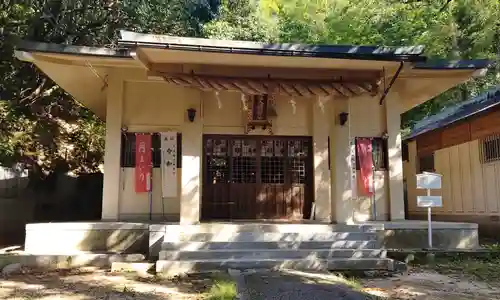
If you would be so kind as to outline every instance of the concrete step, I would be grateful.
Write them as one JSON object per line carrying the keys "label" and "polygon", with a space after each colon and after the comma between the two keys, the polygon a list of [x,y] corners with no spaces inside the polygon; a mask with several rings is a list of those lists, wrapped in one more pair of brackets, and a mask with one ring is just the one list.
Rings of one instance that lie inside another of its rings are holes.
{"label": "concrete step", "polygon": [[177,236],[169,236],[168,233],[165,237],[166,242],[188,241],[205,242],[279,242],[310,241],[333,241],[348,240],[352,241],[367,240],[377,240],[377,234],[368,232],[328,232],[324,233],[304,232],[283,233],[277,232],[238,232],[236,233],[225,234],[209,233],[196,233],[192,234],[186,233],[182,233]]}
{"label": "concrete step", "polygon": [[63,268],[74,268],[87,266],[102,267],[108,267],[117,262],[125,262],[129,263],[137,262],[141,262],[145,260],[145,256],[142,254],[121,254],[99,253],[60,254],[35,254],[22,252],[9,255],[0,256],[0,270],[7,265],[12,264],[20,264],[21,266],[52,269]]}
{"label": "concrete step", "polygon": [[305,250],[269,249],[265,250],[261,249],[249,249],[247,250],[212,250],[190,251],[160,251],[159,258],[161,260],[192,260],[215,259],[239,259],[243,260],[248,259],[298,259],[315,258],[319,259],[342,258],[386,258],[386,250],[376,249],[365,249],[361,250],[347,249],[323,249]]}
{"label": "concrete step", "polygon": [[223,260],[219,259],[195,260],[159,260],[156,264],[156,271],[158,275],[170,276],[187,273],[218,271],[226,269],[238,269],[242,270],[251,269],[263,269],[270,270],[291,269],[309,271],[343,271],[347,270],[351,271],[356,270],[382,270],[395,271],[399,269],[403,269],[404,264],[387,258],[339,259],[334,259],[246,259],[242,260],[236,259]]}
{"label": "concrete step", "polygon": [[369,228],[362,227],[358,225],[335,224],[310,224],[304,223],[298,224],[276,223],[247,223],[229,222],[227,223],[221,222],[215,223],[205,223],[193,225],[169,224],[154,224],[150,225],[150,231],[163,231],[169,234],[177,234],[182,232],[191,234],[198,233],[224,233],[251,232],[276,232],[283,233],[306,232],[325,233],[337,231],[346,232],[367,232]]}
{"label": "concrete step", "polygon": [[230,249],[234,250],[257,249],[365,249],[363,248],[374,249],[380,248],[380,243],[375,240],[342,240],[338,241],[319,241],[287,242],[283,241],[273,242],[179,242],[181,243],[166,242],[162,243],[161,248],[163,250],[195,251],[198,250],[219,250]]}

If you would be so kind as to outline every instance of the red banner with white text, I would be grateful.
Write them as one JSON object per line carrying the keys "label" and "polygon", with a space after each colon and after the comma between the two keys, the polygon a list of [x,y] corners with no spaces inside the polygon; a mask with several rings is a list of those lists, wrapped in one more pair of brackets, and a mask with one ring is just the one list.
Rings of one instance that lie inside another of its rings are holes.
{"label": "red banner with white text", "polygon": [[357,143],[357,153],[359,161],[360,169],[360,178],[362,190],[364,195],[368,196],[372,196],[374,192],[373,179],[373,173],[372,140],[369,138],[357,138],[356,145]]}
{"label": "red banner with white text", "polygon": [[148,192],[151,190],[151,183],[152,161],[152,140],[150,134],[136,134],[136,153],[135,176],[135,190],[137,193]]}

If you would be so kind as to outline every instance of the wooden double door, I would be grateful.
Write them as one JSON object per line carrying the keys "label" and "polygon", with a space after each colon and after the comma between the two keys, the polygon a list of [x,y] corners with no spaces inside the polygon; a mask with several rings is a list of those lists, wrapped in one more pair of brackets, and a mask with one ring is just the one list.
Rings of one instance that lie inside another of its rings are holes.
{"label": "wooden double door", "polygon": [[203,171],[202,220],[266,219],[298,219],[309,218],[311,211],[313,195],[313,164],[312,137],[278,136],[263,136],[205,135],[203,139],[204,154]]}

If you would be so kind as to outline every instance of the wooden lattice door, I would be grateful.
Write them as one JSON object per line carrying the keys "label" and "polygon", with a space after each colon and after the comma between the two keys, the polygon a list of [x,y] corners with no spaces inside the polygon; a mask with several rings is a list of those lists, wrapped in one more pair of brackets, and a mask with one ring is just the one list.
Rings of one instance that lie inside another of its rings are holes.
{"label": "wooden lattice door", "polygon": [[206,220],[215,219],[297,219],[308,218],[310,213],[313,194],[312,185],[312,162],[311,137],[241,136],[206,135],[204,139],[202,218]]}

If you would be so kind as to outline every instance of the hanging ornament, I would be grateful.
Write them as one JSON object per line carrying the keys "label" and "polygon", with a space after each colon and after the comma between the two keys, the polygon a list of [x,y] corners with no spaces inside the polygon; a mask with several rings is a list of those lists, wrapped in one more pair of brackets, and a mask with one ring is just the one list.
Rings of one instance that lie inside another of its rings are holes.
{"label": "hanging ornament", "polygon": [[217,99],[218,108],[221,109],[222,107],[222,103],[220,98],[219,93],[217,90],[215,93],[216,101]]}

